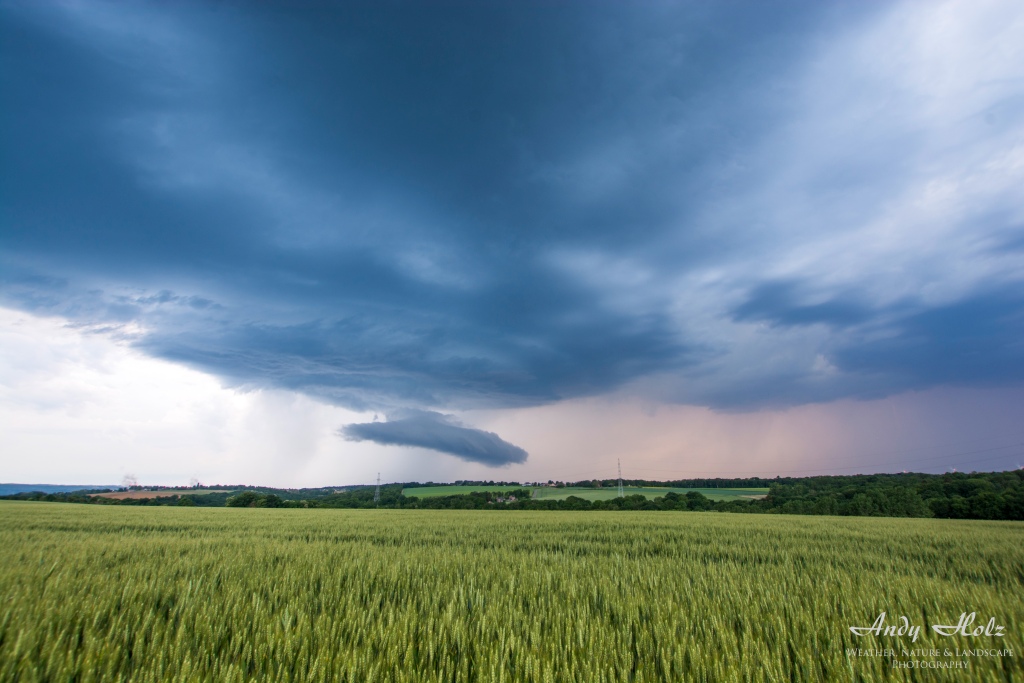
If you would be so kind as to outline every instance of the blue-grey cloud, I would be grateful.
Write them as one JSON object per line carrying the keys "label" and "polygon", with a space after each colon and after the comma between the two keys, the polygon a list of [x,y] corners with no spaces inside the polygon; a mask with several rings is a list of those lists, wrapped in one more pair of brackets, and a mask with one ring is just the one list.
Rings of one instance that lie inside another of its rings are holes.
{"label": "blue-grey cloud", "polygon": [[[1008,294],[1021,284],[1022,167],[1011,158],[1024,128],[1022,59],[980,47],[1024,44],[1014,4],[958,8],[972,16],[941,41],[908,33],[931,30],[926,5],[703,5],[486,2],[394,10],[360,3],[277,10],[262,6],[11,3],[0,7],[0,171],[0,303],[86,325],[138,323],[134,342],[142,351],[210,372],[235,385],[289,388],[353,408],[527,406],[628,388],[676,400],[723,407],[797,403],[955,384],[1017,383],[1020,376],[996,368],[1019,360],[1021,300]],[[960,65],[948,79],[928,77],[948,57]],[[873,55],[890,45],[912,45],[891,58]]]}
{"label": "blue-grey cloud", "polygon": [[385,445],[394,445],[424,448],[456,456],[467,461],[480,463],[492,467],[497,467],[526,462],[528,455],[526,451],[501,439],[497,434],[460,425],[452,417],[429,411],[406,410],[382,422],[350,424],[341,429],[340,433],[344,438],[354,441],[370,441]]}
{"label": "blue-grey cloud", "polygon": [[980,292],[969,298],[945,305],[919,309],[899,317],[893,322],[887,334],[844,340],[833,355],[838,366],[851,372],[885,377],[899,388],[927,383],[989,385],[1014,384],[1024,381],[1024,291],[1015,288]]}
{"label": "blue-grey cloud", "polygon": [[845,297],[834,297],[822,302],[810,303],[799,302],[798,286],[790,282],[774,282],[758,285],[745,302],[734,310],[733,315],[734,319],[740,321],[762,321],[779,325],[794,326],[816,324],[824,324],[837,327],[848,326],[863,322],[870,317],[870,312],[857,302]]}

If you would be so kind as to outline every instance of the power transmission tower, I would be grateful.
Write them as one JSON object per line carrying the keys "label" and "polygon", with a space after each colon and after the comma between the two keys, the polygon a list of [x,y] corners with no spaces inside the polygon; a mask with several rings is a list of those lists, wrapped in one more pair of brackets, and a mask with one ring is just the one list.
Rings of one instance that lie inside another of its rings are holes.
{"label": "power transmission tower", "polygon": [[618,498],[624,498],[624,492],[622,479],[621,466],[621,461],[619,458],[618,463]]}
{"label": "power transmission tower", "polygon": [[374,497],[374,503],[378,505],[380,498],[380,473],[378,472],[376,487]]}

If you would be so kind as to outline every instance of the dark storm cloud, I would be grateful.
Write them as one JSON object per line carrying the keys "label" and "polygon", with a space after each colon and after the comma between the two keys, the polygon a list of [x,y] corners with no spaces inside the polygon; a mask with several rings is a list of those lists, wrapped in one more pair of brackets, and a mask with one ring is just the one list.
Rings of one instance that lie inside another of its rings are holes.
{"label": "dark storm cloud", "polygon": [[[662,311],[638,315],[609,309],[587,289],[537,260],[559,238],[620,241],[626,237],[605,206],[578,211],[537,178],[603,128],[601,110],[626,106],[620,99],[631,78],[626,72],[607,82],[586,75],[608,52],[602,37],[616,37],[615,19],[568,6],[522,12],[496,5],[443,10],[406,8],[401,18],[368,8],[248,16],[233,55],[189,35],[183,21],[194,18],[211,36],[230,29],[209,11],[166,17],[154,51],[125,38],[117,22],[146,31],[146,16],[126,18],[107,6],[103,17],[43,17],[72,24],[59,33],[24,8],[7,17],[8,50],[17,57],[47,55],[23,69],[7,68],[6,87],[18,100],[4,142],[19,165],[8,188],[6,244],[29,264],[141,288],[161,287],[134,304],[162,304],[167,283],[197,282],[205,294],[174,294],[176,300],[225,302],[219,314],[183,318],[181,312],[148,311],[149,334],[140,347],[243,382],[295,388],[361,406],[360,393],[418,402],[533,403],[606,390],[643,373],[683,364],[687,346]],[[85,309],[100,317],[103,306],[82,291],[62,299],[30,297],[23,285],[6,299],[51,313]],[[221,62],[252,59],[248,68],[212,85]],[[197,78],[189,62],[202,60],[211,73]],[[621,35],[635,54],[644,36]],[[573,39],[580,20],[597,33]],[[664,29],[652,28],[655,40],[668,40]],[[688,78],[708,78],[690,68]]]}
{"label": "dark storm cloud", "polygon": [[347,425],[340,430],[341,436],[352,441],[372,441],[380,444],[419,447],[453,455],[467,461],[480,463],[492,467],[497,467],[526,462],[528,455],[526,451],[503,440],[494,433],[461,426],[450,417],[432,411],[407,411],[384,422],[376,422]]}
{"label": "dark storm cloud", "polygon": [[[874,63],[852,36],[879,34],[878,44],[914,43],[886,33],[886,9],[863,5],[483,3],[420,6],[349,3],[314,7],[96,4],[6,3],[0,12],[2,105],[0,303],[85,324],[139,322],[138,348],[213,373],[239,386],[285,387],[355,408],[528,405],[603,393],[654,378],[662,395],[719,406],[789,403],[958,382],[994,382],[996,363],[1015,361],[1019,300],[1006,294],[1018,262],[993,267],[991,254],[951,267],[971,247],[956,236],[986,235],[1000,258],[1019,258],[1019,233],[978,217],[1021,215],[1014,184],[978,170],[1016,166],[986,162],[980,150],[1006,150],[1022,124],[1017,79],[983,71],[990,99],[956,115],[953,137],[928,107],[892,95],[916,90],[871,80],[914,71]],[[979,193],[935,214],[886,215],[895,206],[927,207],[918,189],[954,185],[946,175],[931,183],[925,172],[963,169]],[[886,221],[900,227],[881,256],[851,238],[846,248],[827,242]],[[958,212],[942,240],[916,240],[942,215]],[[914,288],[948,280],[942,298],[918,296]],[[949,334],[961,318],[986,334]],[[998,18],[963,25],[1014,26]],[[874,273],[903,287],[898,297]],[[975,351],[993,362],[968,361]]]}
{"label": "dark storm cloud", "polygon": [[870,312],[858,303],[847,298],[840,297],[817,303],[800,303],[799,298],[799,287],[794,283],[786,282],[760,284],[749,296],[745,302],[733,311],[734,320],[745,321],[762,321],[777,325],[794,326],[816,324],[824,324],[839,327],[848,326],[863,322],[869,317]]}
{"label": "dark storm cloud", "polygon": [[898,386],[918,386],[922,384],[952,384],[999,385],[1024,381],[1024,294],[1019,288],[979,292],[969,298],[954,303],[916,311],[899,317],[892,323],[888,334],[847,341],[835,352],[835,361],[838,366],[851,372],[885,377]]}
{"label": "dark storm cloud", "polygon": [[815,304],[800,304],[800,287],[796,282],[761,284],[733,314],[736,320],[759,321],[782,327],[798,327],[815,324],[844,329],[845,333],[834,338],[828,348],[829,359],[839,368],[855,375],[884,377],[889,386],[878,385],[886,391],[896,391],[930,384],[959,383],[989,384],[1014,383],[1024,380],[1024,296],[1018,288],[986,289],[951,303],[929,306],[911,301],[902,301],[872,310],[847,297],[840,296]]}

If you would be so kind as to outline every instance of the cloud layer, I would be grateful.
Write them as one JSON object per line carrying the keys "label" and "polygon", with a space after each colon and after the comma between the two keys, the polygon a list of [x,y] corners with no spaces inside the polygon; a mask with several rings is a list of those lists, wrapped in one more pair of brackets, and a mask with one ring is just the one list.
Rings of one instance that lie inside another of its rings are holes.
{"label": "cloud layer", "polygon": [[[90,325],[122,326],[138,350],[214,374],[232,386],[284,388],[354,409],[469,409],[537,405],[624,389],[656,400],[737,409],[878,396],[945,385],[1016,385],[1024,380],[1024,196],[1024,9],[1016,2],[713,6],[479,3],[445,8],[326,7],[285,12],[250,6],[10,3],[0,7],[3,195],[0,204],[0,304]],[[424,443],[458,443],[461,428],[421,415],[367,427],[364,437],[399,438],[404,428],[434,430]],[[438,449],[480,461],[510,462],[514,453],[473,434],[475,447]]]}
{"label": "cloud layer", "polygon": [[453,455],[467,461],[495,467],[524,463],[528,456],[526,451],[501,439],[497,434],[462,426],[452,417],[429,411],[407,410],[385,422],[356,423],[347,425],[340,430],[341,436],[352,441],[371,441],[384,445],[394,445],[424,448]]}

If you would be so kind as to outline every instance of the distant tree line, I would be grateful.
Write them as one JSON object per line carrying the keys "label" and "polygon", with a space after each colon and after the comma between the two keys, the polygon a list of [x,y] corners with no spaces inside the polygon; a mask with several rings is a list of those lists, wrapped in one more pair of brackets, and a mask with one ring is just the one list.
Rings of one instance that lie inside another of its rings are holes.
{"label": "distant tree line", "polygon": [[1004,472],[980,473],[951,473],[940,475],[913,473],[820,477],[780,480],[770,486],[768,497],[759,503],[769,509],[763,511],[796,514],[812,514],[874,516],[936,517],[943,518],[1024,520],[1024,469]]}
{"label": "distant tree line", "polygon": [[506,486],[510,488],[523,486],[521,482],[511,481],[477,480],[457,480],[453,482],[444,482],[440,483],[430,482],[412,482],[402,483],[401,486],[407,489],[420,487],[421,488],[447,486],[451,485],[460,486]]}
{"label": "distant tree line", "polygon": [[[415,497],[403,495],[403,489],[417,488],[410,484],[381,486],[379,501],[374,500],[375,487],[365,486],[336,489],[287,490],[251,487],[226,493],[212,493],[136,499],[112,499],[79,492],[65,493],[28,492],[0,497],[6,499],[114,505],[166,505],[220,507],[311,508],[474,509],[513,510],[671,510],[821,515],[955,518],[960,519],[1024,520],[1024,469],[1004,472],[931,474],[914,473],[762,479],[694,480],[657,481],[630,480],[628,485],[682,488],[717,488],[706,484],[717,481],[719,488],[768,488],[768,494],[761,500],[741,498],[713,501],[698,491],[671,493],[651,499],[639,494],[593,501],[573,495],[561,500],[532,497],[533,491],[514,482],[460,482],[460,485],[519,486],[505,491],[486,491],[447,496]],[[597,488],[594,482],[586,481],[570,485]],[[604,487],[617,485],[617,480],[602,480]]]}

